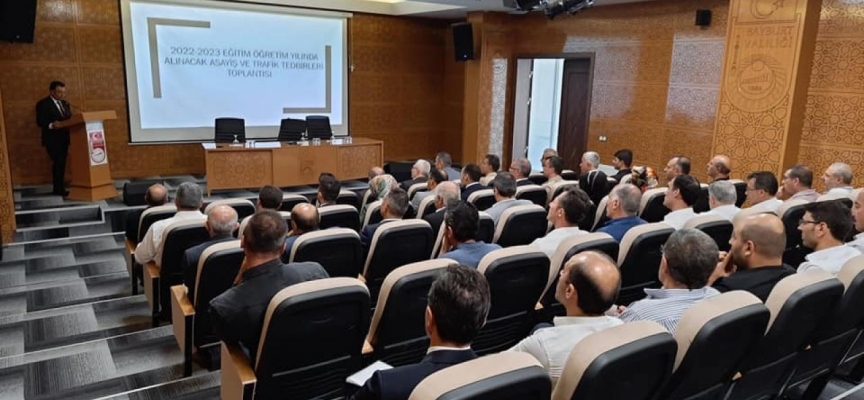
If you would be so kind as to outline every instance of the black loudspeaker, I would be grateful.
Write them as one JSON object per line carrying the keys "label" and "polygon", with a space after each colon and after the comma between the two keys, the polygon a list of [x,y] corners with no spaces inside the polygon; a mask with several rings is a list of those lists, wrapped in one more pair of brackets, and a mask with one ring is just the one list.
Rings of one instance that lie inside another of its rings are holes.
{"label": "black loudspeaker", "polygon": [[473,32],[472,25],[466,22],[467,23],[452,24],[453,37],[455,53],[455,59],[458,61],[474,60]]}
{"label": "black loudspeaker", "polygon": [[696,11],[695,26],[709,26],[711,22],[712,12],[708,9],[700,9]]}
{"label": "black loudspeaker", "polygon": [[34,41],[34,34],[37,5],[37,0],[0,0],[0,41],[22,42],[31,43]]}
{"label": "black loudspeaker", "polygon": [[160,180],[139,180],[137,181],[125,183],[123,187],[123,200],[125,205],[130,206],[146,205],[144,197],[146,192],[151,185],[163,182]]}

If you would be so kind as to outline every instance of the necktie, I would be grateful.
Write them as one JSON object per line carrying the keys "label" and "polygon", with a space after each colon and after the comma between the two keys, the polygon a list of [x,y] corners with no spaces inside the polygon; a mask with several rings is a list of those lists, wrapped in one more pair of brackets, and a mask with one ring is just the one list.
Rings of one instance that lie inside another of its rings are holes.
{"label": "necktie", "polygon": [[61,101],[57,101],[58,108],[60,109],[61,115],[61,116],[65,118],[67,116],[67,112]]}

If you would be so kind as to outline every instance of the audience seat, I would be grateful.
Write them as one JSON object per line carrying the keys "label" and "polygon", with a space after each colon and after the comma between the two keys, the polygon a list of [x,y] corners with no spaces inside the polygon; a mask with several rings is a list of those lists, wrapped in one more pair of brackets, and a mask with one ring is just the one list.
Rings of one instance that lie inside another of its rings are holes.
{"label": "audience seat", "polygon": [[429,341],[425,328],[425,311],[428,304],[427,299],[429,289],[441,270],[457,263],[449,259],[436,259],[409,264],[398,268],[389,273],[382,284],[366,341],[370,348],[366,351],[373,351],[374,358],[381,360],[392,366],[401,366],[420,362],[427,352]]}
{"label": "audience seat", "polygon": [[[245,218],[240,221],[239,227],[234,233],[235,238],[240,238],[246,227],[251,220],[251,216]],[[287,211],[278,211],[283,220],[290,229],[290,218],[291,214]]]}
{"label": "audience seat", "polygon": [[383,217],[380,213],[381,207],[383,203],[383,200],[377,200],[367,205],[366,215],[365,213],[364,219],[361,224],[361,229],[369,225],[378,223],[382,221]]}
{"label": "audience seat", "polygon": [[543,172],[536,171],[538,172],[533,172],[529,175],[528,179],[534,184],[539,185],[543,185],[548,179],[541,173]]}
{"label": "audience seat", "polygon": [[794,268],[796,268],[804,261],[804,257],[813,250],[803,247],[801,233],[798,229],[800,219],[804,216],[805,212],[804,207],[808,202],[804,200],[787,200],[777,209],[777,214],[781,217],[786,235],[786,250],[783,257],[784,263],[788,264]]}
{"label": "audience seat", "polygon": [[145,296],[150,306],[153,317],[152,323],[154,327],[158,326],[158,321],[160,310],[166,318],[170,313],[170,286],[182,283],[183,278],[182,263],[185,251],[189,248],[202,243],[208,239],[209,235],[202,220],[181,220],[169,224],[164,231],[161,244],[163,249],[162,256],[162,265],[158,266],[152,261],[144,265],[144,286]]}
{"label": "audience seat", "polygon": [[364,253],[358,232],[345,228],[332,228],[302,234],[295,241],[291,249],[286,249],[288,263],[299,262],[317,262],[325,269],[330,277],[347,277],[356,278],[362,269],[364,260]]}
{"label": "audience seat", "polygon": [[302,195],[288,193],[290,194],[283,194],[283,200],[279,210],[288,212],[292,211],[294,206],[304,203],[309,203],[308,198]]}
{"label": "audience seat", "polygon": [[418,219],[423,219],[425,216],[436,212],[435,205],[436,196],[428,196],[422,199],[419,206],[415,217]]}
{"label": "audience seat", "polygon": [[658,398],[657,394],[671,374],[675,361],[677,345],[674,338],[660,325],[652,321],[637,321],[596,332],[582,339],[571,351],[552,395],[552,400],[652,400]]}
{"label": "audience seat", "polygon": [[666,214],[667,214],[671,211],[663,205],[665,194],[668,188],[663,188],[649,189],[643,193],[640,204],[639,215],[642,219],[649,223],[662,222]]}
{"label": "audience seat", "polygon": [[[845,203],[847,201],[851,201],[850,196],[841,192],[834,192],[830,193],[826,193],[819,196],[816,200],[817,202],[837,200],[841,200]],[[850,203],[846,203],[847,205],[851,207]]]}
{"label": "audience seat", "polygon": [[579,174],[577,174],[574,170],[566,169],[562,171],[561,176],[565,181],[577,181],[579,178]]}
{"label": "audience seat", "polygon": [[559,316],[563,316],[565,312],[564,307],[555,298],[555,293],[560,273],[564,266],[574,255],[587,251],[599,251],[609,256],[612,260],[616,260],[618,256],[618,250],[619,244],[609,235],[605,233],[591,233],[587,235],[582,235],[570,238],[560,243],[551,259],[546,285],[540,303],[553,314]]}
{"label": "audience seat", "polygon": [[507,208],[502,214],[496,226],[493,242],[498,244],[503,247],[526,245],[545,235],[547,230],[547,221],[546,217],[547,213],[545,209],[536,205],[524,205]]}
{"label": "audience seat", "polygon": [[599,204],[595,209],[593,222],[590,231],[595,231],[600,228],[604,226],[610,219],[606,213],[606,209],[608,202],[608,195],[602,198]]}
{"label": "audience seat", "polygon": [[731,291],[700,301],[685,311],[674,334],[678,347],[674,373],[658,398],[672,400],[695,399],[721,399],[742,360],[753,351],[762,339],[771,314],[759,298],[746,291]]}
{"label": "audience seat", "polygon": [[433,246],[434,235],[430,225],[424,220],[411,219],[392,222],[382,225],[376,230],[371,242],[363,270],[363,276],[372,298],[377,299],[379,290],[386,276],[400,266],[429,259]]}
{"label": "audience seat", "polygon": [[835,310],[826,324],[819,326],[809,345],[800,355],[796,363],[795,372],[791,380],[787,383],[788,387],[795,387],[810,382],[802,399],[809,400],[815,400],[826,386],[831,375],[855,340],[864,324],[864,265],[864,254],[853,258],[846,262],[838,274],[837,279],[844,285],[845,291]]}
{"label": "audience seat", "polygon": [[703,182],[700,186],[700,191],[699,196],[696,202],[693,206],[694,211],[697,213],[701,213],[706,212],[710,210],[709,199],[708,185]]}
{"label": "audience seat", "polygon": [[347,228],[359,232],[360,230],[359,212],[353,205],[340,204],[318,208],[320,220],[319,229],[327,229],[337,227]]}
{"label": "audience seat", "polygon": [[371,191],[367,189],[363,191],[360,202],[361,207],[362,209],[362,205],[366,205],[372,201]]}
{"label": "audience seat", "polygon": [[736,200],[735,205],[740,208],[746,200],[746,193],[747,183],[740,179],[730,179],[727,181],[731,183],[735,186],[737,196]]}
{"label": "audience seat", "polygon": [[134,257],[137,246],[146,234],[152,224],[160,220],[171,218],[176,214],[177,210],[175,204],[168,204],[164,205],[148,208],[143,211],[139,219],[139,227],[135,243],[133,243],[126,237],[125,242],[128,257],[127,262],[127,270],[131,279],[132,295],[138,295],[138,278],[143,277],[143,267],[135,261]]}
{"label": "audience seat", "polygon": [[568,187],[578,187],[578,180],[564,180],[554,184],[551,197],[547,197],[547,204],[550,203],[558,196]]}
{"label": "audience seat", "polygon": [[232,199],[227,199],[217,200],[210,203],[205,207],[204,212],[206,214],[215,207],[221,205],[226,205],[234,208],[238,215],[238,221],[252,215],[256,212],[256,207],[254,203],[248,199],[234,198]]}
{"label": "audience seat", "polygon": [[493,251],[482,258],[478,266],[478,271],[484,274],[489,284],[492,302],[486,323],[472,344],[472,348],[480,355],[494,353],[508,349],[528,335],[533,324],[532,318],[537,302],[543,293],[548,280],[550,259],[539,249],[532,246],[516,246]]}
{"label": "audience seat", "polygon": [[249,350],[257,353],[254,366],[239,345],[222,343],[221,399],[293,399],[332,398],[343,396],[346,378],[362,368],[361,348],[369,326],[369,292],[358,279],[341,277],[316,280],[295,284],[277,293],[270,302],[265,315],[259,348]]}
{"label": "audience seat", "polygon": [[645,296],[643,289],[653,287],[660,287],[657,278],[662,256],[661,247],[675,230],[668,225],[661,223],[648,223],[631,228],[621,240],[617,262],[622,276],[622,284],[618,304],[627,305]]}
{"label": "audience seat", "polygon": [[342,189],[339,194],[336,200],[336,203],[342,205],[349,205],[353,206],[356,210],[360,210],[362,206],[360,203],[360,199],[358,195],[354,191]]}
{"label": "audience seat", "polygon": [[816,330],[831,317],[843,294],[843,284],[826,271],[816,268],[786,277],[775,286],[765,303],[771,313],[771,318],[767,332],[754,351],[747,355],[739,367],[739,371],[726,397],[727,400],[758,399],[772,398],[778,395],[783,385],[788,380],[796,355],[808,345]]}
{"label": "audience seat", "polygon": [[546,189],[541,186],[531,184],[533,185],[526,185],[517,187],[515,198],[521,200],[526,200],[530,201],[539,206],[544,207],[547,205],[547,194]]}
{"label": "audience seat", "polygon": [[623,176],[620,181],[619,184],[625,184],[632,183],[633,174],[629,174],[624,176]]}
{"label": "audience seat", "polygon": [[536,359],[527,353],[517,352],[504,352],[457,364],[436,372],[421,381],[411,394],[408,400],[451,400],[460,399],[483,400],[509,400],[548,399],[551,394],[551,382],[549,376]]}
{"label": "audience seat", "polygon": [[737,212],[732,220],[734,226],[735,222],[747,216],[762,214],[766,214],[777,215],[774,211],[766,211],[752,208],[750,207],[741,209],[738,213]]}
{"label": "audience seat", "polygon": [[422,182],[420,183],[416,183],[410,186],[407,192],[408,200],[412,199],[415,194],[420,192],[424,192],[428,191],[428,186],[426,182]]}
{"label": "audience seat", "polygon": [[[480,210],[479,214],[478,227],[478,231],[475,240],[480,241],[487,243],[492,243],[494,239],[495,235],[495,223],[490,215]],[[446,224],[442,224],[443,227]]]}
{"label": "audience seat", "polygon": [[213,332],[208,310],[210,301],[232,287],[237,276],[244,258],[244,253],[239,240],[214,244],[205,249],[198,261],[194,286],[176,285],[171,287],[172,326],[175,338],[184,356],[184,376],[191,376],[193,348],[202,349],[219,345],[219,340]]}
{"label": "audience seat", "polygon": [[493,189],[482,189],[474,192],[469,195],[467,201],[475,205],[479,211],[484,211],[488,209],[494,205],[496,201],[495,200],[494,193]]}
{"label": "audience seat", "polygon": [[699,230],[705,233],[713,239],[717,245],[720,251],[729,251],[730,247],[730,240],[733,228],[733,224],[727,219],[719,215],[711,214],[704,214],[692,218],[685,223],[684,228],[695,229]]}

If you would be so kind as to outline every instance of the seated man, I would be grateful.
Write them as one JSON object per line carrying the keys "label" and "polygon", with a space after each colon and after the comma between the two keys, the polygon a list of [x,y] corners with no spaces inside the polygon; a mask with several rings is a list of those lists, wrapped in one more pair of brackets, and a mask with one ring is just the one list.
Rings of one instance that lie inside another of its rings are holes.
{"label": "seated man", "polygon": [[431,166],[429,162],[423,159],[418,159],[413,165],[411,171],[411,179],[400,183],[400,187],[401,187],[403,191],[407,192],[412,185],[420,183],[426,183],[429,177]]}
{"label": "seated man", "polygon": [[855,235],[854,240],[846,244],[864,253],[864,191],[859,191],[859,192],[854,200],[854,204],[851,213],[854,226],[857,232],[862,232]]}
{"label": "seated man", "polygon": [[125,216],[125,237],[133,243],[138,243],[138,234],[140,218],[144,211],[145,210],[154,207],[163,205],[167,203],[168,197],[167,189],[161,184],[156,183],[150,186],[146,192],[144,198],[147,208],[128,211]]}
{"label": "seated man", "polygon": [[853,189],[852,184],[853,175],[851,167],[845,163],[837,162],[830,165],[823,174],[823,182],[826,188],[826,194],[836,194],[848,196]]}
{"label": "seated man", "polygon": [[579,229],[578,223],[591,210],[591,203],[587,194],[580,189],[573,187],[568,187],[557,197],[549,204],[549,210],[547,216],[547,220],[553,224],[553,230],[543,237],[535,239],[530,245],[536,246],[551,258],[560,243],[570,238],[577,236],[585,235],[590,233]]}
{"label": "seated man", "polygon": [[779,198],[788,198],[788,200],[796,200],[798,199],[810,202],[816,201],[820,195],[812,188],[813,178],[813,174],[811,169],[803,165],[795,165],[784,173]]}
{"label": "seated man", "polygon": [[783,224],[780,218],[772,214],[765,213],[746,216],[736,220],[730,241],[730,251],[718,265],[714,275],[716,279],[711,286],[722,293],[734,290],[745,290],[765,301],[774,287],[779,281],[796,272],[790,266],[783,264],[782,258],[785,249],[786,237]]}
{"label": "seated man", "polygon": [[674,333],[680,319],[683,314],[690,306],[703,299],[719,294],[717,290],[706,285],[716,266],[718,257],[718,248],[713,239],[703,232],[693,229],[680,229],[673,233],[666,242],[658,275],[663,288],[657,289],[644,289],[647,297],[633,303],[620,314],[621,321],[628,322],[643,320],[650,320],[659,323],[671,333]]}
{"label": "seated man", "polygon": [[515,206],[528,205],[534,204],[527,200],[518,200],[514,198],[517,188],[515,180],[509,172],[500,172],[491,183],[493,190],[496,202],[493,206],[486,210],[486,213],[490,215],[496,226],[501,216],[507,209]]}
{"label": "seated man", "polygon": [[547,199],[551,202],[555,189],[555,185],[564,179],[560,176],[563,171],[563,160],[557,156],[552,156],[545,159],[543,166],[543,174],[548,180],[542,185],[547,191]]}
{"label": "seated man", "polygon": [[427,354],[419,364],[409,365],[375,372],[364,385],[352,398],[356,400],[405,400],[422,380],[433,373],[450,366],[476,358],[476,354],[471,349],[471,343],[485,324],[491,305],[490,289],[484,276],[477,271],[463,266],[449,266],[438,275],[428,292],[428,304],[425,314],[425,327],[430,340],[430,346]]}
{"label": "seated man", "polygon": [[385,172],[382,167],[377,166],[371,167],[367,174],[368,179],[371,180],[375,177],[378,176],[385,174]]}
{"label": "seated man", "polygon": [[[283,191],[277,187],[270,185],[266,185],[259,190],[258,198],[256,202],[256,211],[267,210],[279,211],[282,205],[283,197]],[[245,227],[248,221],[251,216],[247,216],[241,223],[240,227]]]}
{"label": "seated man", "polygon": [[737,191],[734,185],[726,180],[716,180],[709,185],[709,204],[710,210],[702,214],[707,214],[718,215],[727,219],[731,222],[735,216],[740,210],[735,204],[737,199]]}
{"label": "seated man", "polygon": [[672,211],[664,217],[663,222],[676,229],[682,229],[686,222],[690,219],[697,215],[693,209],[693,205],[696,203],[701,192],[700,184],[691,175],[678,175],[670,181],[669,187],[665,194],[663,205]]}
{"label": "seated man", "polygon": [[587,251],[573,256],[562,268],[554,297],[566,308],[566,316],[554,318],[554,327],[538,329],[530,336],[524,339],[509,350],[525,352],[533,355],[549,373],[554,387],[560,377],[572,349],[586,336],[622,324],[621,319],[603,315],[616,301],[621,284],[621,276],[616,264],[605,254],[592,251]]}
{"label": "seated man", "polygon": [[469,196],[476,191],[486,189],[486,188],[479,183],[481,176],[480,168],[474,164],[468,164],[463,168],[461,176],[461,182],[462,188],[461,197],[463,201],[468,201]]}
{"label": "seated man", "polygon": [[317,202],[319,208],[337,204],[337,200],[341,190],[341,182],[335,178],[334,174],[328,173],[322,173],[319,177],[319,186],[317,194]]}
{"label": "seated man", "polygon": [[279,213],[272,211],[261,211],[254,214],[241,238],[241,246],[244,250],[245,257],[235,282],[235,286],[212,300],[210,304],[209,313],[215,334],[227,344],[240,344],[248,354],[253,365],[255,364],[265,313],[273,296],[281,290],[297,283],[330,277],[320,264],[311,262],[284,264],[278,259],[284,251],[284,238],[287,231],[287,226]]}
{"label": "seated man", "polygon": [[447,175],[449,181],[455,181],[460,180],[460,171],[452,167],[452,159],[451,155],[447,152],[440,152],[436,155],[435,162],[435,167],[440,170],[444,171]]}
{"label": "seated man", "polygon": [[721,181],[730,179],[731,169],[731,160],[726,155],[716,155],[711,159],[707,165],[707,174],[713,183],[714,182]]}
{"label": "seated man", "polygon": [[602,199],[609,193],[610,188],[607,175],[603,172],[599,170],[600,162],[600,157],[598,153],[590,151],[583,154],[580,164],[581,172],[579,179],[579,186],[589,197],[594,204],[599,204]]}
{"label": "seated man", "polygon": [[204,251],[212,245],[217,243],[234,240],[233,234],[234,230],[238,228],[238,216],[236,211],[232,207],[225,205],[221,205],[212,208],[208,213],[205,225],[209,234],[210,238],[205,242],[185,250],[182,268],[184,278],[183,282],[188,289],[187,293],[190,301],[194,303],[194,294],[199,260]]}
{"label": "seated man", "polygon": [[207,218],[200,210],[202,205],[203,191],[198,184],[191,182],[185,182],[179,185],[176,193],[175,204],[177,208],[177,212],[173,217],[155,222],[148,230],[144,237],[136,248],[135,255],[136,262],[142,265],[152,261],[159,267],[162,263],[162,238],[165,228],[172,223],[179,221],[194,220],[203,221]]}
{"label": "seated man", "polygon": [[798,268],[798,272],[802,272],[812,268],[821,268],[835,275],[839,272],[843,265],[850,259],[862,253],[853,247],[844,245],[845,238],[852,227],[849,209],[838,201],[825,201],[806,204],[804,217],[800,220],[798,228],[801,232],[802,241],[804,246],[814,251],[806,256],[804,261]]}
{"label": "seated man", "polygon": [[408,204],[407,193],[398,187],[393,187],[383,199],[379,211],[383,219],[378,223],[368,225],[363,228],[360,235],[361,241],[365,251],[368,252],[375,233],[380,226],[387,223],[401,220],[408,209]]}
{"label": "seated man", "polygon": [[490,186],[493,179],[495,179],[500,168],[500,159],[497,155],[491,154],[487,154],[482,161],[480,165],[480,168],[482,176],[479,181],[482,186]]}
{"label": "seated man", "polygon": [[750,209],[758,210],[758,212],[767,212],[776,213],[778,209],[783,202],[776,197],[779,185],[777,180],[773,173],[766,171],[759,171],[748,174],[747,178],[746,199],[751,205]]}
{"label": "seated man", "polygon": [[420,213],[419,208],[423,199],[427,197],[435,195],[435,189],[442,183],[448,180],[445,172],[437,169],[431,169],[427,183],[427,191],[417,191],[411,199],[411,204],[418,214]]}
{"label": "seated man", "polygon": [[433,229],[433,233],[437,236],[439,230],[445,219],[445,212],[447,207],[454,204],[460,200],[460,187],[451,181],[445,181],[436,187],[435,194],[436,198],[435,202],[436,212],[425,216],[423,219],[427,221]]}
{"label": "seated man", "polygon": [[677,177],[683,175],[689,175],[691,168],[691,163],[690,159],[684,156],[676,155],[671,158],[667,163],[665,169],[664,167],[665,180],[670,187],[673,180]]}
{"label": "seated man", "polygon": [[596,231],[606,233],[620,243],[626,233],[633,227],[648,223],[637,215],[639,210],[642,194],[641,190],[632,184],[620,184],[613,188],[609,195],[606,205],[606,215],[611,219]]}
{"label": "seated man", "polygon": [[285,250],[282,256],[282,260],[287,263],[290,259],[290,255],[294,244],[298,237],[306,233],[319,230],[320,216],[317,208],[307,203],[299,203],[292,208],[290,219],[290,230],[285,240]]}
{"label": "seated man", "polygon": [[615,152],[612,162],[613,166],[618,170],[617,174],[613,176],[616,181],[620,183],[624,177],[632,175],[632,168],[633,152],[628,149],[622,149]]}
{"label": "seated man", "polygon": [[489,244],[475,240],[479,227],[479,212],[473,204],[464,201],[460,201],[448,206],[445,215],[445,229],[440,258],[452,259],[463,265],[476,269],[481,259],[488,253],[502,248],[496,244]]}
{"label": "seated man", "polygon": [[517,187],[527,185],[534,184],[528,179],[530,175],[532,167],[530,161],[525,158],[518,158],[512,162],[509,171],[513,176],[515,178]]}

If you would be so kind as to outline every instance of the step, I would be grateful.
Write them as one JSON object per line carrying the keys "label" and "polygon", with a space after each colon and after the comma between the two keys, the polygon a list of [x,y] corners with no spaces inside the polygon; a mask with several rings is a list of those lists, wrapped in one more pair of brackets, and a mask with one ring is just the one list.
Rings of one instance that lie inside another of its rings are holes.
{"label": "step", "polygon": [[111,225],[103,221],[94,221],[71,224],[61,227],[45,227],[36,229],[16,230],[14,238],[14,244],[28,244],[33,243],[67,239],[71,237],[89,237],[109,235],[115,233]]}
{"label": "step", "polygon": [[0,316],[11,316],[59,307],[88,303],[103,300],[125,297],[130,294],[130,280],[127,271],[85,278],[48,282],[0,289]]}
{"label": "step", "polygon": [[220,370],[199,375],[163,383],[106,397],[99,398],[95,400],[216,400],[220,400],[221,378]]}
{"label": "step", "polygon": [[32,208],[15,212],[16,224],[16,231],[21,232],[44,229],[73,226],[83,223],[104,222],[104,218],[100,203],[72,203],[48,208]]}

